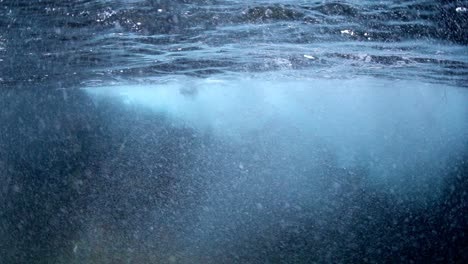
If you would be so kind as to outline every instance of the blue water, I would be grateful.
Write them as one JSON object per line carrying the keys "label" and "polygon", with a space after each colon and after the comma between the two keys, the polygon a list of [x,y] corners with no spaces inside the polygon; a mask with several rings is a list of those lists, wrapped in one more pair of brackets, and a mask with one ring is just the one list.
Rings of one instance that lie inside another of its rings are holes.
{"label": "blue water", "polygon": [[220,0],[44,1],[0,0],[0,169],[0,263],[328,263],[431,262],[454,263],[468,261],[466,238],[468,135],[468,45],[466,1],[234,1]]}
{"label": "blue water", "polygon": [[78,1],[71,3],[64,1],[42,1],[37,3],[10,1],[2,1],[0,21],[3,31],[0,38],[2,83],[8,85],[42,82],[65,86],[78,86],[83,82],[107,82],[112,80],[149,78],[175,74],[205,77],[218,73],[294,70],[306,70],[308,76],[342,78],[360,75],[370,75],[393,79],[397,78],[418,79],[427,82],[449,83],[458,86],[466,86],[467,44],[466,26],[467,16],[464,3],[459,1],[441,2],[414,1],[346,2],[273,1],[158,1]]}

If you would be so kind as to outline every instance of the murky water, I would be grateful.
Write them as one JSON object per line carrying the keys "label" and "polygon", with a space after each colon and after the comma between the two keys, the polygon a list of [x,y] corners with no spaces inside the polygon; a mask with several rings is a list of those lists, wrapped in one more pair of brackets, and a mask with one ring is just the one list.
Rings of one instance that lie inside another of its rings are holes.
{"label": "murky water", "polygon": [[468,99],[468,61],[467,36],[468,6],[462,1],[253,1],[69,1],[0,1],[0,199],[0,263],[325,263],[434,262],[466,262],[467,199]]}

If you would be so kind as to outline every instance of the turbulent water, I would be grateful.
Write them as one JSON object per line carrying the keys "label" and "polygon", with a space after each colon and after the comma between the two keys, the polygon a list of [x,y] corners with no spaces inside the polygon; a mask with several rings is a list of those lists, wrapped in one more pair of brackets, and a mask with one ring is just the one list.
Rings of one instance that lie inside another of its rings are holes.
{"label": "turbulent water", "polygon": [[346,78],[358,75],[369,75],[392,79],[406,78],[463,86],[467,84],[467,18],[466,3],[459,1],[353,1],[344,2],[322,1],[164,1],[32,1],[1,1],[0,13],[1,83],[7,85],[50,83],[67,87],[89,82],[94,84],[111,80],[151,78],[175,74],[205,77],[220,73],[241,72],[278,71],[288,69],[305,71],[307,76]]}
{"label": "turbulent water", "polygon": [[0,264],[7,263],[467,263],[468,198],[468,3],[464,1],[362,1],[256,0],[250,1],[206,0],[103,0],[51,1],[0,0]]}

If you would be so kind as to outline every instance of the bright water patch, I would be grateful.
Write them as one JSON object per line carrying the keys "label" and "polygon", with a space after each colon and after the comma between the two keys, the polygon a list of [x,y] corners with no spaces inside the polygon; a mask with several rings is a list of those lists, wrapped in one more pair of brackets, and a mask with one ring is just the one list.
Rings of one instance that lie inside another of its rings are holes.
{"label": "bright water patch", "polygon": [[[268,146],[272,152],[283,151],[307,156],[319,143],[327,145],[337,157],[342,167],[356,166],[363,162],[372,169],[374,184],[389,183],[398,187],[392,191],[408,188],[408,182],[402,178],[407,177],[408,169],[420,166],[429,174],[412,175],[411,188],[419,185],[418,190],[426,189],[429,179],[440,180],[439,174],[450,154],[461,151],[467,142],[468,94],[464,89],[406,80],[392,81],[368,77],[339,80],[289,77],[282,77],[276,74],[261,74],[257,75],[231,76],[204,79],[177,77],[164,82],[143,85],[135,84],[90,88],[89,92],[100,95],[117,95],[125,104],[138,105],[169,116],[171,122],[196,129],[202,133],[210,133],[223,140],[237,144],[271,138],[278,144],[283,144],[286,149],[277,149],[273,146]],[[425,185],[420,185],[420,180],[425,181]]]}

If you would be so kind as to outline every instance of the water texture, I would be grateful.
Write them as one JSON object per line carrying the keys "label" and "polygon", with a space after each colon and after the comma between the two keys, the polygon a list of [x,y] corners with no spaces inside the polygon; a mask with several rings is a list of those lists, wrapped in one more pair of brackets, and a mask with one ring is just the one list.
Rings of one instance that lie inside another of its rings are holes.
{"label": "water texture", "polygon": [[95,82],[133,78],[143,78],[175,74],[203,76],[219,73],[281,70],[286,69],[307,70],[309,75],[341,77],[360,75],[371,75],[389,78],[420,78],[429,81],[466,86],[467,66],[467,18],[466,5],[461,1],[356,1],[341,2],[323,1],[97,1],[23,1],[3,0],[0,9],[0,50],[2,85],[50,83],[67,87],[77,85],[84,81]]}
{"label": "water texture", "polygon": [[48,1],[0,0],[0,264],[24,263],[468,263],[468,132],[468,5],[466,1],[361,1],[255,0],[251,1],[193,0],[106,0]]}

